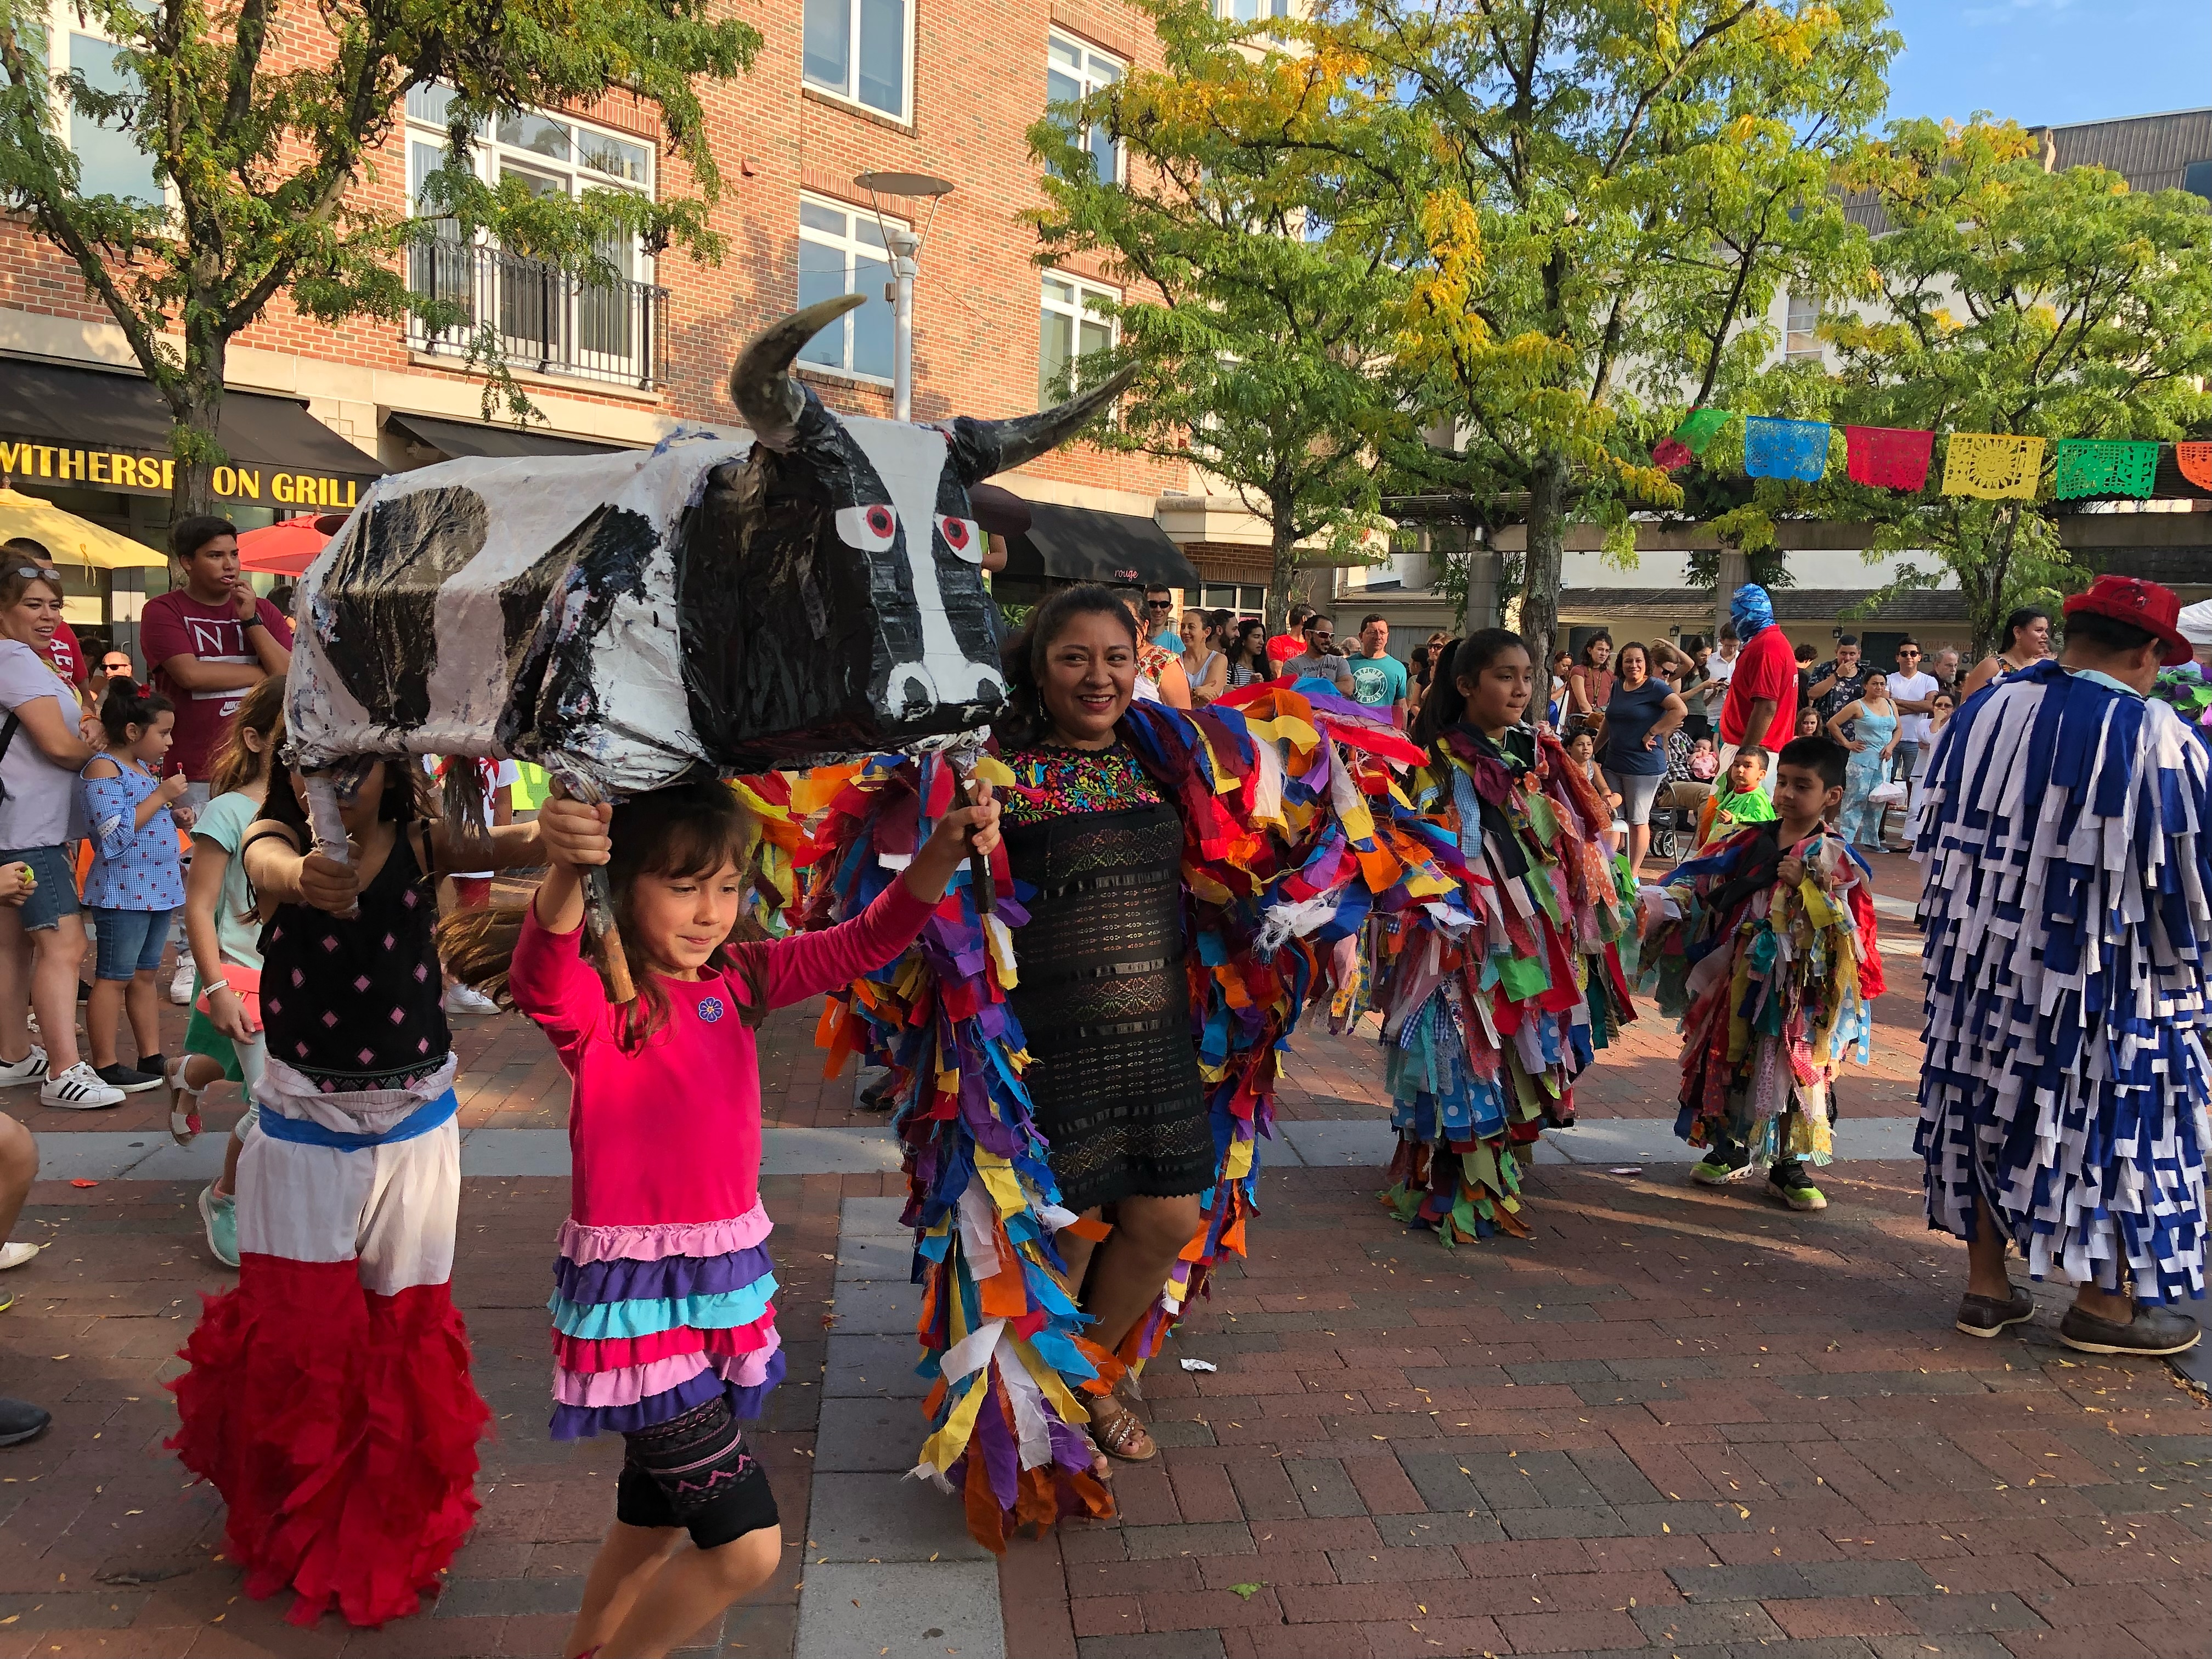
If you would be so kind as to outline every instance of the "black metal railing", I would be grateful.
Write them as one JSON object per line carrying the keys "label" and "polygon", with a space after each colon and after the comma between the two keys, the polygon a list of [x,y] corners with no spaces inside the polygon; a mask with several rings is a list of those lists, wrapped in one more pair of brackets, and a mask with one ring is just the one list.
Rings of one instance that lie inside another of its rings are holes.
{"label": "black metal railing", "polygon": [[418,319],[410,319],[408,334],[410,348],[429,353],[465,356],[482,329],[493,329],[507,366],[548,374],[655,388],[664,378],[668,291],[659,285],[634,281],[592,282],[546,263],[492,247],[431,237],[410,250],[410,286],[412,291],[460,307],[465,321],[434,333]]}

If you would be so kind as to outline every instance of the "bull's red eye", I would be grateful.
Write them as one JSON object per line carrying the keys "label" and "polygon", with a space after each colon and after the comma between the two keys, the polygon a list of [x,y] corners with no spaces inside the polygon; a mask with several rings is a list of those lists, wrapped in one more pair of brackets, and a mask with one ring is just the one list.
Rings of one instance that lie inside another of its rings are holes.
{"label": "bull's red eye", "polygon": [[898,520],[895,508],[885,503],[839,507],[835,514],[838,538],[847,545],[866,552],[884,552],[893,547],[897,538]]}
{"label": "bull's red eye", "polygon": [[981,564],[985,539],[980,526],[975,520],[939,514],[936,520],[939,530],[947,546],[958,559],[971,564]]}

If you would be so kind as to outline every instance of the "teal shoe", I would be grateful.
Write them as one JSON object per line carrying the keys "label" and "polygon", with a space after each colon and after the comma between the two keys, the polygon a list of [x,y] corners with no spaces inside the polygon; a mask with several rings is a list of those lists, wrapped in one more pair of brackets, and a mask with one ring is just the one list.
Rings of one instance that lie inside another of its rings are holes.
{"label": "teal shoe", "polygon": [[211,1252],[222,1265],[235,1269],[240,1264],[234,1195],[217,1195],[212,1184],[199,1193],[198,1206]]}

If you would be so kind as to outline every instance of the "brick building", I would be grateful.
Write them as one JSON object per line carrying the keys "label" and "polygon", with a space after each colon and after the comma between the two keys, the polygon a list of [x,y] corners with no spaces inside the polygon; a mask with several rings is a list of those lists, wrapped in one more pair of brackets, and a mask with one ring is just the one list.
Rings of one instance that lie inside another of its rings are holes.
{"label": "brick building", "polygon": [[[734,427],[724,384],[732,359],[758,328],[800,303],[844,291],[869,292],[869,303],[807,347],[799,369],[831,406],[848,413],[890,413],[890,320],[884,237],[856,174],[874,169],[932,173],[954,183],[930,222],[915,298],[914,416],[1025,412],[1073,351],[1096,349],[1113,327],[1086,303],[1120,293],[1092,260],[1041,271],[1022,212],[1040,200],[1025,133],[1048,105],[1158,58],[1145,15],[1124,0],[767,0],[745,10],[764,45],[749,76],[701,89],[724,188],[711,220],[728,247],[719,267],[635,246],[612,254],[627,281],[590,288],[492,246],[436,242],[408,256],[410,284],[463,302],[500,331],[509,363],[543,418],[526,430],[486,417],[484,386],[456,343],[377,322],[326,328],[276,302],[231,349],[225,439],[236,465],[216,482],[244,528],[307,509],[347,506],[376,474],[453,457],[648,445],[684,422]],[[169,513],[158,459],[167,450],[166,414],[137,373],[123,337],[70,264],[16,221],[0,223],[0,464],[20,488],[155,545]],[[1079,541],[1115,550],[1118,566],[1194,580],[1160,526],[1206,550],[1206,572],[1255,605],[1261,591],[1238,546],[1265,536],[1208,497],[1188,466],[1076,446],[1000,480],[1048,512],[1055,534],[1018,553],[1050,574],[1055,551]],[[653,109],[618,93],[586,109],[520,112],[483,137],[477,163],[488,180],[520,176],[534,190],[626,189],[690,194],[684,166],[662,146]],[[356,191],[392,210],[441,159],[445,95],[434,86],[410,94],[405,120]],[[64,112],[88,188],[152,195],[151,167],[126,137]],[[163,572],[119,572],[71,599],[71,618],[127,625]],[[54,0],[52,66],[113,82],[112,52]],[[1102,167],[1121,164],[1103,132],[1091,142]],[[1256,0],[1219,0],[1248,16]]]}

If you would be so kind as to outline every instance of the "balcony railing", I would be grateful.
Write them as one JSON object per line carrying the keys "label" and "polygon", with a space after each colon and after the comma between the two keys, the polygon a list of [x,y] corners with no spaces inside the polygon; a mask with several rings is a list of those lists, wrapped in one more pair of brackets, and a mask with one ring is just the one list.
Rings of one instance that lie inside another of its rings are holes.
{"label": "balcony railing", "polygon": [[500,249],[439,239],[419,243],[410,252],[410,289],[460,307],[468,321],[455,329],[432,334],[416,319],[408,323],[409,344],[419,352],[465,356],[476,334],[487,325],[495,331],[507,367],[547,374],[655,388],[664,380],[668,290],[656,284],[625,280],[594,283],[552,265]]}

